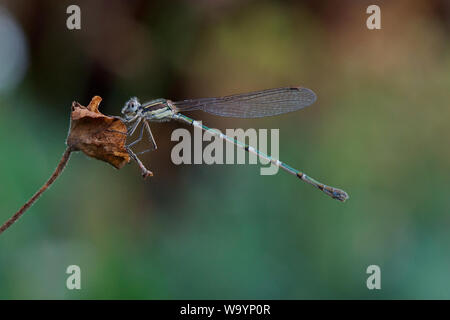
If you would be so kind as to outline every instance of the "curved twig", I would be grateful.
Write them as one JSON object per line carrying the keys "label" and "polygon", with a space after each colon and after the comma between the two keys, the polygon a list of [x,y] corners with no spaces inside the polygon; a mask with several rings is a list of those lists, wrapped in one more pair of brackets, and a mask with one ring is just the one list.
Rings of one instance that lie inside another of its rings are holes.
{"label": "curved twig", "polygon": [[23,215],[42,194],[42,193],[46,191],[50,186],[58,177],[64,169],[69,159],[72,152],[73,151],[71,147],[67,147],[58,165],[53,173],[46,183],[9,219],[0,227],[0,235],[6,230]]}

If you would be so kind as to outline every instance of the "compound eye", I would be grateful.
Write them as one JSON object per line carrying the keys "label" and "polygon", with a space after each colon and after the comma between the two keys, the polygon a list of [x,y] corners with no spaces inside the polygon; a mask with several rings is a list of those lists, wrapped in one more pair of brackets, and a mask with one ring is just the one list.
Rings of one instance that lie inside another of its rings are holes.
{"label": "compound eye", "polygon": [[122,113],[135,112],[136,112],[140,104],[137,98],[135,96],[125,103],[125,105],[122,110]]}
{"label": "compound eye", "polygon": [[130,99],[129,104],[130,102],[130,107],[133,112],[135,112],[140,104],[137,98],[135,97],[134,97]]}

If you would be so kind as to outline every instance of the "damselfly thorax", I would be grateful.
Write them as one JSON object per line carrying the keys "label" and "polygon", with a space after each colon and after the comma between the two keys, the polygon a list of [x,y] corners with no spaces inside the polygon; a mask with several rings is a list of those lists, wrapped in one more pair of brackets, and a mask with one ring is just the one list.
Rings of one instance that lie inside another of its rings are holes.
{"label": "damselfly thorax", "polygon": [[[131,156],[140,166],[144,176],[148,176],[152,172],[148,171],[136,155],[153,150],[157,150],[157,146],[148,122],[164,122],[172,120],[183,122],[208,132],[213,135],[233,144],[266,160],[304,181],[316,187],[333,198],[342,201],[349,198],[345,191],[325,185],[308,176],[304,173],[291,167],[277,159],[273,158],[246,144],[207,127],[179,112],[198,110],[221,116],[243,118],[255,118],[278,115],[299,110],[312,104],[316,99],[315,93],[309,89],[298,87],[288,87],[260,91],[216,98],[207,98],[186,100],[175,102],[164,99],[157,99],[141,104],[137,98],[131,98],[122,109],[123,121],[129,124],[128,136],[132,136],[141,122],[142,124],[138,139],[128,144],[127,149]],[[143,139],[144,130],[148,132],[149,137],[152,147],[139,153],[134,153],[130,148]]]}

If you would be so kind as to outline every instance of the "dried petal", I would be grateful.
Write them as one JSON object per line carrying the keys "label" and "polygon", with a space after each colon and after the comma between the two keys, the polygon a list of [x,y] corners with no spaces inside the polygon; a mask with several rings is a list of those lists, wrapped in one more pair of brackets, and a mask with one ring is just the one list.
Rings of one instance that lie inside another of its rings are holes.
{"label": "dried petal", "polygon": [[79,150],[89,156],[109,163],[118,169],[122,168],[126,164],[130,161],[130,157],[125,147],[126,139],[127,127],[119,118],[107,116],[99,112],[98,107],[102,99],[98,96],[94,96],[87,107],[81,105],[77,102],[73,102],[72,107],[70,131],[66,143],[73,150]]}

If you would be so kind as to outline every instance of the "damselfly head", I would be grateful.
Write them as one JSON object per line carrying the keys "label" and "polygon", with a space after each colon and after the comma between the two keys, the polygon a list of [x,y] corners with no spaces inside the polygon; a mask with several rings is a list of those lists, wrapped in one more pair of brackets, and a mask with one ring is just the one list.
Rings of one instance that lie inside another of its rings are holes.
{"label": "damselfly head", "polygon": [[127,101],[122,109],[121,113],[125,115],[129,114],[133,114],[136,113],[141,104],[137,98],[138,97],[132,97],[131,99]]}

